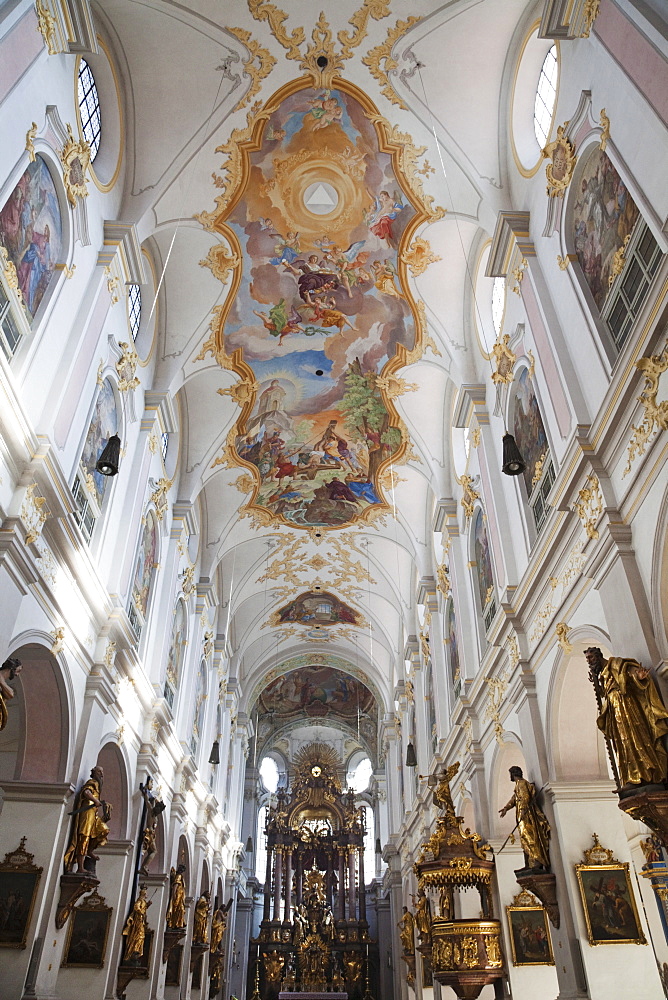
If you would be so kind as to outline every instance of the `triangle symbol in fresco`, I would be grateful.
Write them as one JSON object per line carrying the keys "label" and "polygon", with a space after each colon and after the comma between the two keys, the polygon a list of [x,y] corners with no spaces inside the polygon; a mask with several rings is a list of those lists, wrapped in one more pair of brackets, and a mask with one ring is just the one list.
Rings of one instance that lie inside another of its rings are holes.
{"label": "triangle symbol in fresco", "polygon": [[307,202],[307,207],[321,207],[334,208],[336,203],[332,197],[323,185],[319,184],[315,191],[312,192]]}

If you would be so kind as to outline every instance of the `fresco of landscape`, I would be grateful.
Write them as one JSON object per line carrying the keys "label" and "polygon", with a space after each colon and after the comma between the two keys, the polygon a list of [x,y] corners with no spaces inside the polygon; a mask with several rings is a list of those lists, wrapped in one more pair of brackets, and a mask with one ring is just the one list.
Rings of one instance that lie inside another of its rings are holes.
{"label": "fresco of landscape", "polygon": [[225,222],[239,240],[243,256],[242,281],[225,323],[225,349],[228,355],[239,348],[258,385],[252,412],[238,428],[237,456],[256,469],[260,484],[253,502],[295,526],[343,527],[371,506],[384,503],[378,482],[379,467],[402,446],[402,434],[386,407],[381,374],[401,343],[409,350],[415,345],[416,332],[412,312],[397,275],[399,243],[415,212],[402,191],[389,154],[380,151],[376,130],[355,98],[338,90],[305,89],[285,99],[265,124],[261,148],[250,155],[250,170],[245,190]]}

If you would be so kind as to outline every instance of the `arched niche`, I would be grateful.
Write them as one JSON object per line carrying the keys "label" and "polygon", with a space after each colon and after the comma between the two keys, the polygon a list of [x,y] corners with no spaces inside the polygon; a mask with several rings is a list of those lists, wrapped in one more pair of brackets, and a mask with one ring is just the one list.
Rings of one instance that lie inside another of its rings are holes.
{"label": "arched niche", "polygon": [[23,668],[12,683],[16,696],[7,702],[8,724],[0,734],[0,777],[11,780],[51,783],[62,782],[66,779],[69,738],[69,717],[67,697],[61,669],[56,659],[45,646],[32,642],[12,651],[9,655],[20,660]]}
{"label": "arched niche", "polygon": [[122,753],[118,745],[113,742],[107,742],[102,748],[98,755],[97,764],[103,768],[104,776],[102,794],[104,800],[109,802],[112,806],[111,818],[108,822],[110,840],[123,840],[127,836],[128,802],[129,795],[128,788],[127,772]]}
{"label": "arched niche", "polygon": [[199,894],[210,890],[210,876],[208,862],[204,859],[202,866],[200,881],[200,887]]}
{"label": "arched niche", "polygon": [[475,812],[472,800],[466,798],[462,805],[462,815],[464,828],[467,828],[472,831],[476,831]]}
{"label": "arched niche", "polygon": [[556,781],[584,781],[605,779],[609,777],[604,738],[596,723],[598,713],[593,687],[588,678],[588,668],[583,651],[590,646],[598,646],[606,658],[612,654],[599,635],[590,635],[586,638],[570,640],[573,647],[572,652],[560,656],[556,665],[550,707],[550,726],[553,774]]}
{"label": "arched niche", "polygon": [[511,809],[504,817],[499,817],[499,811],[509,800],[513,796],[514,786],[509,777],[509,769],[514,766],[518,766],[522,769],[525,779],[532,780],[532,776],[527,773],[526,763],[523,752],[520,746],[513,742],[506,742],[499,749],[493,771],[494,777],[492,783],[490,799],[491,823],[497,837],[506,838],[513,830],[516,824],[515,811]]}
{"label": "arched niche", "polygon": [[191,894],[191,862],[189,845],[185,835],[181,834],[179,838],[176,858],[173,862],[174,868],[181,864],[185,865],[184,879],[186,890],[186,895]]}

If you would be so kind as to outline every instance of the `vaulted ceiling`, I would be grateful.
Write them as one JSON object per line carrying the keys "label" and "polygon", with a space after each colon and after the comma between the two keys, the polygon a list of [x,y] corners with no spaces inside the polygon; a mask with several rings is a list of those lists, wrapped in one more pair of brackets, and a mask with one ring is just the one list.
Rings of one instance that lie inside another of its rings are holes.
{"label": "vaulted ceiling", "polygon": [[[507,181],[507,96],[512,66],[508,53],[530,24],[533,6],[524,0],[387,0],[342,0],[319,7],[306,0],[289,0],[284,11],[264,2],[106,0],[99,13],[121,67],[125,85],[128,163],[122,217],[135,223],[165,273],[161,297],[161,331],[155,385],[176,395],[180,412],[179,500],[195,504],[200,524],[201,575],[216,582],[222,605],[219,632],[225,631],[248,709],[264,676],[300,656],[333,657],[378,692],[380,713],[390,708],[407,635],[417,630],[415,597],[418,578],[433,573],[433,518],[436,499],[453,494],[450,423],[453,396],[461,383],[475,381],[478,363],[469,314],[472,255],[493,230],[498,209],[511,207]],[[326,591],[355,611],[354,619],[319,630],[275,619],[277,611],[304,592]]]}

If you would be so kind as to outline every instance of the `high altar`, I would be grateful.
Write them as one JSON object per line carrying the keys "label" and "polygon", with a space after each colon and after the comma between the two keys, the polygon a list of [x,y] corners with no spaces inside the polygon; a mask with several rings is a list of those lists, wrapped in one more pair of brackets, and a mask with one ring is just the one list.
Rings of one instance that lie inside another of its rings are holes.
{"label": "high altar", "polygon": [[316,742],[302,749],[295,759],[295,775],[290,793],[279,790],[276,803],[269,811],[266,825],[267,853],[263,916],[258,937],[252,942],[249,967],[254,980],[256,999],[273,1000],[280,994],[328,992],[328,997],[339,993],[358,1000],[368,993],[368,955],[371,942],[366,914],[364,863],[364,811],[355,807],[353,791],[343,792],[337,773],[338,760],[332,748]]}

